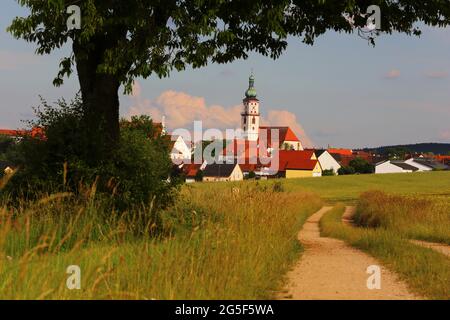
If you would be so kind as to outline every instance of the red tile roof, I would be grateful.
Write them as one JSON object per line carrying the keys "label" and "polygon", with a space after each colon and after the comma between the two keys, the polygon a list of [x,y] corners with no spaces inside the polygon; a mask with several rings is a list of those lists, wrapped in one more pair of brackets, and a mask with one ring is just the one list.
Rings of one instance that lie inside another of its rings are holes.
{"label": "red tile roof", "polygon": [[0,129],[0,135],[3,135],[17,137],[22,137],[28,135],[30,135],[35,138],[36,137],[41,137],[41,138],[45,137],[44,131],[42,128],[36,127],[29,130],[16,130],[4,129]]}
{"label": "red tile roof", "polygon": [[199,164],[185,164],[182,169],[184,174],[188,177],[192,178],[196,177],[197,174],[201,167],[201,165]]}
{"label": "red tile roof", "polygon": [[239,139],[235,139],[228,144],[223,150],[223,156],[233,156],[239,159],[246,158],[244,159],[254,158],[258,158],[259,154],[258,142]]}
{"label": "red tile roof", "polygon": [[314,151],[285,151],[281,150],[279,153],[279,171],[294,170],[313,170],[316,166],[319,160],[312,160],[313,154],[314,156]]}
{"label": "red tile roof", "polygon": [[24,131],[15,130],[5,129],[0,129],[0,135],[11,136],[20,136],[24,135]]}
{"label": "red tile roof", "polygon": [[330,148],[326,150],[331,154],[339,154],[345,156],[351,156],[353,155],[353,151],[349,149],[340,149]]}
{"label": "red tile roof", "polygon": [[267,135],[267,141],[270,143],[272,140],[271,133],[272,135],[272,130],[279,130],[279,133],[280,147],[283,142],[287,141],[296,142],[300,142],[300,141],[293,131],[288,127],[260,127],[260,133],[259,131],[260,137],[263,130],[264,131],[265,131]]}

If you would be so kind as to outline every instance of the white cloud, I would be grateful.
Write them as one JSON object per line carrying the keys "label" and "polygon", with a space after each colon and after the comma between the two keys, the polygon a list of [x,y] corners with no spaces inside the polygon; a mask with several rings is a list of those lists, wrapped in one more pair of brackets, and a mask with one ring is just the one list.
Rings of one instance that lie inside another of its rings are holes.
{"label": "white cloud", "polygon": [[[222,130],[239,128],[242,109],[242,105],[237,105],[229,107],[225,107],[218,105],[208,105],[203,97],[195,97],[183,92],[173,91],[174,90],[165,91],[157,98],[153,101],[142,97],[142,89],[139,83],[135,81],[131,98],[131,105],[127,113],[127,117],[144,114],[149,115],[157,122],[161,121],[165,115],[168,128],[172,130],[182,128],[191,128],[194,121],[202,121],[204,129],[213,128]],[[298,136],[305,146],[311,146],[312,142],[306,134],[303,128],[298,122],[295,114],[284,110],[269,110],[267,119],[262,119],[262,124],[276,126],[289,126]]]}

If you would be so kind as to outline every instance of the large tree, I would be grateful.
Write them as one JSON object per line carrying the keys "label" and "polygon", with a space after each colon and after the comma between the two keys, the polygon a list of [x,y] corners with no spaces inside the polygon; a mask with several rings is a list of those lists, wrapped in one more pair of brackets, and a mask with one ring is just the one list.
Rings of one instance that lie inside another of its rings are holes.
{"label": "large tree", "polygon": [[[189,65],[196,69],[210,63],[227,63],[240,58],[247,58],[249,52],[254,51],[275,59],[286,49],[288,36],[297,37],[307,44],[312,44],[315,38],[329,30],[349,33],[364,25],[367,18],[362,17],[369,5],[377,5],[381,8],[382,20],[381,31],[389,34],[395,31],[418,35],[417,22],[440,27],[448,26],[450,19],[450,0],[413,1],[409,0],[229,0],[17,0],[21,5],[30,9],[30,16],[15,18],[8,30],[16,37],[37,43],[37,54],[47,54],[72,41],[72,54],[61,61],[60,70],[54,82],[55,85],[61,85],[64,77],[70,75],[76,65],[83,100],[85,117],[92,137],[91,153],[94,158],[105,156],[119,138],[119,87],[124,84],[126,94],[130,92],[133,79],[140,77],[146,78],[154,74],[160,77],[167,77],[172,69],[183,70]],[[67,30],[66,24],[68,17],[66,8],[71,5],[77,5],[81,8],[82,26],[80,30]],[[348,17],[353,17],[354,23],[350,25]]]}

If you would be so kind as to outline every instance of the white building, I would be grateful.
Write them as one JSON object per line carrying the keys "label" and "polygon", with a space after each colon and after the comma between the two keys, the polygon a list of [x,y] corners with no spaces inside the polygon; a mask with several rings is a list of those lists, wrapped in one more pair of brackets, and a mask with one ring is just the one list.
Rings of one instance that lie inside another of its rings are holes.
{"label": "white building", "polygon": [[340,170],[341,166],[331,154],[326,150],[319,150],[315,151],[316,156],[322,168],[322,170],[333,170],[337,175],[339,168]]}
{"label": "white building", "polygon": [[403,161],[395,161],[389,160],[387,161],[381,162],[375,165],[375,174],[401,173],[410,173],[415,172],[420,170],[416,167],[411,165]]}
{"label": "white building", "polygon": [[170,156],[172,160],[173,161],[177,161],[179,162],[183,160],[190,159],[191,159],[192,154],[191,147],[190,148],[191,143],[184,140],[182,136],[171,136],[172,146]]}
{"label": "white building", "polygon": [[426,165],[419,163],[416,159],[412,158],[409,159],[404,162],[406,163],[417,168],[420,172],[428,171],[432,171],[433,169],[430,167]]}

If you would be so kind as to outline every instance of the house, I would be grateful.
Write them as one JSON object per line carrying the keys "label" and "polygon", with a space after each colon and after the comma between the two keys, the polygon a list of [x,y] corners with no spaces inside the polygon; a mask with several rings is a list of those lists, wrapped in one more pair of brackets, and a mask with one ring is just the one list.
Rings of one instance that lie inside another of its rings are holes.
{"label": "house", "polygon": [[341,166],[337,160],[326,150],[317,150],[316,149],[315,154],[319,162],[322,169],[323,170],[333,170],[336,175],[338,171],[341,167]]}
{"label": "house", "polygon": [[[288,150],[303,151],[304,149],[302,144],[299,139],[290,127],[275,127],[260,127],[259,134],[259,139],[265,136],[267,142],[267,146],[272,147],[273,139],[278,138],[279,142],[278,149]],[[278,137],[272,135],[278,133]]]}
{"label": "house", "polygon": [[182,171],[185,176],[186,182],[187,183],[192,183],[196,182],[199,177],[200,177],[199,172],[204,170],[207,164],[205,161],[203,164],[197,164],[193,163],[189,164],[183,164],[182,167]]}
{"label": "house", "polygon": [[417,168],[419,172],[421,172],[432,171],[433,169],[431,166],[427,165],[423,162],[424,158],[411,158],[404,161],[404,162]]}
{"label": "house", "polygon": [[283,177],[288,179],[293,178],[318,177],[322,176],[322,169],[314,151],[291,151],[279,150],[279,162],[278,177]]}
{"label": "house", "polygon": [[189,164],[182,167],[183,171],[183,172],[185,175],[186,183],[193,183],[197,181],[198,174],[200,170],[201,165],[197,164]]}
{"label": "house", "polygon": [[411,165],[403,161],[398,161],[388,160],[376,164],[375,167],[375,174],[401,173],[409,173],[418,171],[420,170],[416,167]]}
{"label": "house", "polygon": [[344,149],[332,148],[328,148],[327,151],[331,154],[338,154],[342,156],[352,156],[353,154],[353,150],[349,149]]}
{"label": "house", "polygon": [[192,156],[192,151],[190,146],[191,144],[190,142],[186,142],[182,136],[167,136],[171,141],[170,145],[171,153],[170,151],[170,156],[173,162],[179,161],[180,162],[184,160],[189,159],[190,160]]}
{"label": "house", "polygon": [[203,172],[203,182],[214,182],[235,181],[243,181],[244,177],[243,173],[238,163],[230,164],[218,164],[208,164]]}
{"label": "house", "polygon": [[450,167],[435,160],[430,158],[415,158],[417,159],[413,159],[412,165],[415,166],[428,167],[429,170],[425,170],[423,171],[438,170],[449,170],[450,168]]}
{"label": "house", "polygon": [[30,136],[34,138],[38,138],[45,139],[45,134],[43,129],[38,127],[35,127],[30,130],[16,130],[4,129],[0,129],[0,135],[8,136],[15,139],[20,139],[26,136]]}
{"label": "house", "polygon": [[439,162],[448,166],[450,166],[450,155],[437,155],[436,157],[435,155],[435,160]]}

